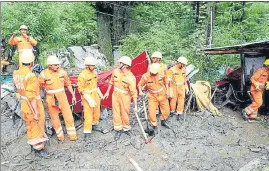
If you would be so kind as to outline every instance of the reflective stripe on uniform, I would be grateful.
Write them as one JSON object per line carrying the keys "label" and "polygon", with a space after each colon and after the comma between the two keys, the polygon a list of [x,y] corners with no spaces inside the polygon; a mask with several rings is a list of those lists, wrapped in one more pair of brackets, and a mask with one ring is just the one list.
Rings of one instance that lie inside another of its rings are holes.
{"label": "reflective stripe on uniform", "polygon": [[27,48],[23,48],[25,49],[20,49],[18,50],[19,54],[20,52],[31,51],[32,53],[32,47],[31,49]]}
{"label": "reflective stripe on uniform", "polygon": [[61,89],[50,90],[46,90],[46,91],[48,94],[52,94],[64,91],[64,88],[59,88]]}
{"label": "reflective stripe on uniform", "polygon": [[128,92],[129,91],[123,90],[114,86],[114,90],[124,94],[127,94]]}
{"label": "reflective stripe on uniform", "polygon": [[90,93],[94,92],[98,90],[99,89],[95,88],[90,90],[85,90],[84,93]]}
{"label": "reflective stripe on uniform", "polygon": [[21,99],[27,100],[29,99],[25,96],[21,96],[20,95]]}
{"label": "reflective stripe on uniform", "polygon": [[184,85],[184,82],[175,82],[176,85]]}
{"label": "reflective stripe on uniform", "polygon": [[160,88],[162,89],[156,90],[150,90],[150,92],[154,93],[158,93],[162,91],[164,87]]}
{"label": "reflective stripe on uniform", "polygon": [[44,148],[44,144],[43,143],[38,145],[33,145],[33,148],[37,150],[42,149]]}
{"label": "reflective stripe on uniform", "polygon": [[89,130],[84,130],[83,133],[91,133],[93,131]]}
{"label": "reflective stripe on uniform", "polygon": [[25,77],[26,82],[30,76],[36,76],[34,74],[30,72],[31,73],[28,73]]}
{"label": "reflective stripe on uniform", "polygon": [[44,72],[40,72],[42,73],[39,75],[43,76],[41,77],[45,79],[46,78]]}

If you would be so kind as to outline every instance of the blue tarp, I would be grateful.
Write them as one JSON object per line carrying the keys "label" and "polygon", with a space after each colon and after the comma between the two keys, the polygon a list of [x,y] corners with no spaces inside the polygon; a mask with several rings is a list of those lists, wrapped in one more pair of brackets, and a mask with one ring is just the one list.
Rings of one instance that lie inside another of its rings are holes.
{"label": "blue tarp", "polygon": [[13,76],[9,75],[5,76],[1,75],[1,82],[4,82],[6,84],[13,82]]}

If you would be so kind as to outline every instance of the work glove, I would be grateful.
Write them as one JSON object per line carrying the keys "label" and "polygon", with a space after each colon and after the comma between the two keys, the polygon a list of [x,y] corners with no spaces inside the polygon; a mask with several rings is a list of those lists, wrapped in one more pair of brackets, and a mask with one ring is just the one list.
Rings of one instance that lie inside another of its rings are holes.
{"label": "work glove", "polygon": [[96,102],[94,101],[90,95],[86,94],[83,95],[83,96],[87,101],[90,107],[95,107],[96,106]]}
{"label": "work glove", "polygon": [[255,82],[254,85],[256,89],[256,90],[260,90],[259,83],[257,82]]}
{"label": "work glove", "polygon": [[267,83],[266,81],[265,89],[268,90],[269,90],[269,80]]}

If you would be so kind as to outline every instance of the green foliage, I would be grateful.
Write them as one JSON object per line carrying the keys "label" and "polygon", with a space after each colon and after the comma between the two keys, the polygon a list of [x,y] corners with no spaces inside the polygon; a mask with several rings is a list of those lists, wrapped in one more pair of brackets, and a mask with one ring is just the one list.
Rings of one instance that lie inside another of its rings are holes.
{"label": "green foliage", "polygon": [[[141,3],[136,6],[136,11],[134,14],[134,18],[138,20],[147,21],[148,24],[139,25],[137,31],[122,40],[122,45],[120,48],[121,54],[126,54],[135,57],[146,48],[150,54],[157,50],[161,51],[163,54],[163,59],[164,63],[173,60],[182,55],[187,57],[189,62],[200,68],[200,72],[196,75],[196,79],[203,79],[211,81],[223,77],[219,74],[218,69],[225,66],[235,67],[240,65],[240,55],[220,55],[206,56],[199,50],[206,47],[206,30],[209,19],[205,16],[209,16],[209,6],[206,2],[202,7],[206,7],[206,12],[200,7],[200,19],[203,23],[195,24],[195,12],[190,3],[182,2],[148,2],[146,3]],[[228,46],[249,42],[268,39],[269,35],[268,19],[269,15],[269,4],[262,2],[218,2],[216,5],[216,11],[213,29],[213,47]]]}
{"label": "green foliage", "polygon": [[13,32],[17,30],[23,24],[27,25],[29,29],[30,34],[37,40],[40,47],[41,51],[43,51],[60,48],[67,46],[74,45],[88,45],[96,42],[96,37],[94,33],[97,29],[95,12],[94,8],[90,6],[90,3],[86,2],[17,2],[9,3],[5,2],[7,3],[3,3],[2,12],[3,10],[3,23],[2,27],[3,33],[7,39],[9,38]]}

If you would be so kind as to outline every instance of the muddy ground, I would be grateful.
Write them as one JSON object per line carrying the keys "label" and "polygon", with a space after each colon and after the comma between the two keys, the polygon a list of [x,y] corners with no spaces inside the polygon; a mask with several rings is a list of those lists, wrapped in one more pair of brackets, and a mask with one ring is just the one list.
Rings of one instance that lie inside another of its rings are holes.
{"label": "muddy ground", "polygon": [[[243,121],[238,112],[235,112],[228,108],[224,108],[221,112],[225,115],[222,117],[214,117],[207,112],[203,114],[200,112],[187,113],[186,121],[177,121],[175,117],[169,118],[169,122],[174,132],[159,125],[158,133],[149,144],[145,143],[134,114],[131,112],[132,137],[122,133],[120,140],[114,142],[114,131],[104,134],[97,132],[93,132],[89,141],[83,141],[83,128],[78,129],[78,140],[75,142],[70,142],[66,136],[64,144],[57,144],[55,135],[50,138],[49,144],[45,147],[51,155],[51,159],[41,159],[30,152],[30,147],[26,144],[25,127],[23,126],[18,133],[17,129],[20,124],[20,119],[16,119],[16,124],[12,126],[11,112],[8,110],[3,111],[1,115],[1,170],[7,171],[14,170],[47,170],[106,171],[132,171],[136,170],[129,160],[132,157],[144,171],[164,171],[169,170],[173,171],[212,170],[220,171],[241,170],[269,170],[269,128],[260,123],[250,123]],[[110,111],[108,117],[100,122],[101,127],[110,129],[112,125],[112,117]],[[146,128],[146,122],[142,118],[142,123]],[[143,112],[140,112],[140,116],[143,116]],[[18,138],[15,134],[19,134]]]}

